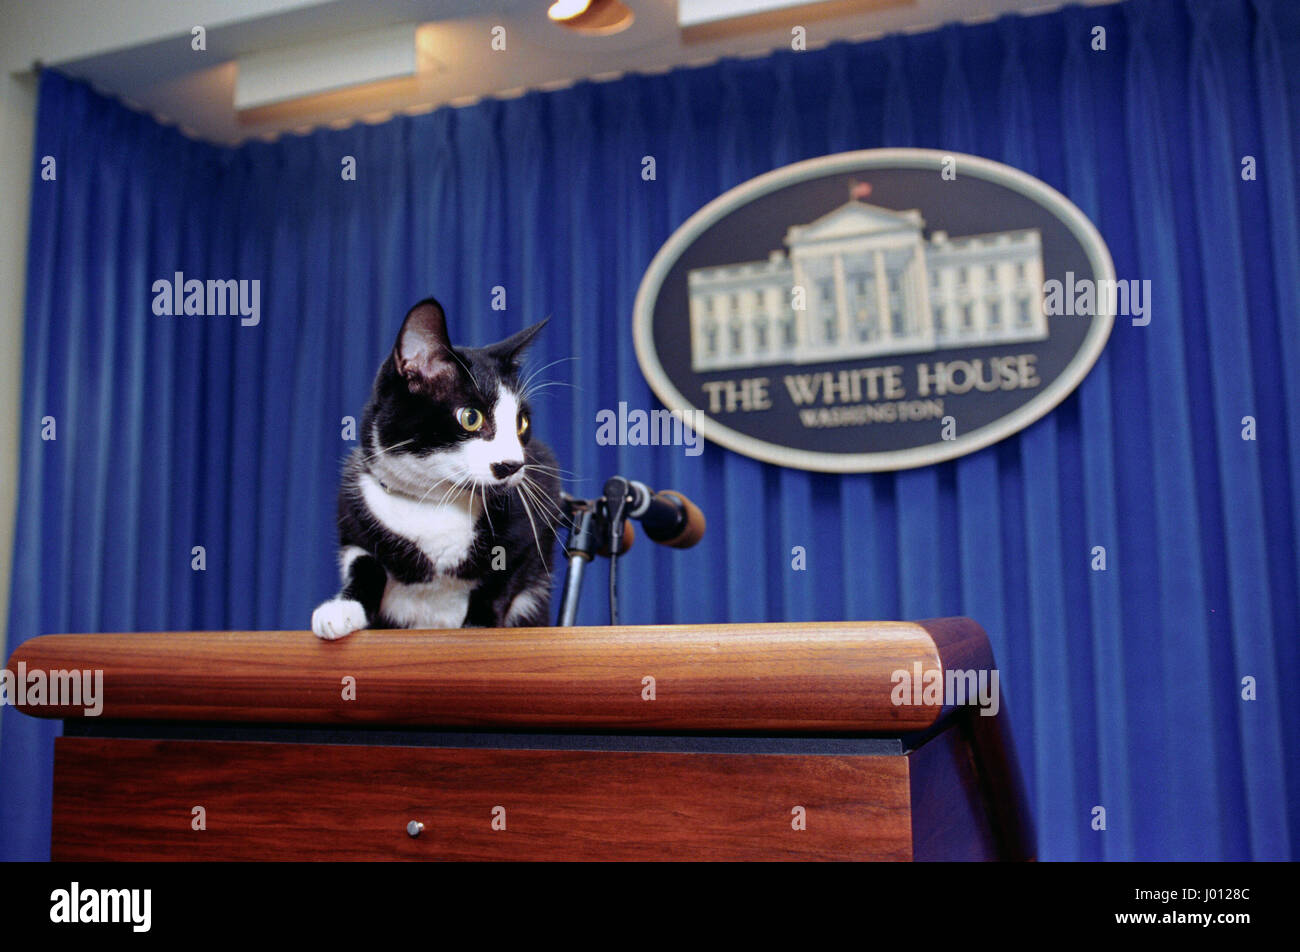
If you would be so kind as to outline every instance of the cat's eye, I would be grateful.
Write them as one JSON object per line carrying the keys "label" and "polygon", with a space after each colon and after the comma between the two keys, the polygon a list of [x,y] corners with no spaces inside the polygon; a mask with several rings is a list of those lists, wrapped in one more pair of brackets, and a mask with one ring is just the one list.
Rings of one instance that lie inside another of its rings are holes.
{"label": "cat's eye", "polygon": [[457,422],[461,425],[463,429],[469,432],[475,432],[481,429],[485,421],[485,418],[482,412],[472,407],[463,407],[458,410],[456,416]]}
{"label": "cat's eye", "polygon": [[529,428],[530,422],[528,414],[522,411],[518,414],[517,423],[517,435],[521,438],[526,434]]}

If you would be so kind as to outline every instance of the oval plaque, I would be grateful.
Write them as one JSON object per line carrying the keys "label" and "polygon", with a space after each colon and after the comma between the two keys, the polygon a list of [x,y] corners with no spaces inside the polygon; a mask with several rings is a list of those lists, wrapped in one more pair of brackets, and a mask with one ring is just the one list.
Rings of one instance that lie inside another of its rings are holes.
{"label": "oval plaque", "polygon": [[945,461],[988,446],[1028,426],[1056,407],[1089,372],[1110,335],[1116,300],[1127,301],[1102,238],[1082,212],[1053,188],[1017,169],[979,157],[924,149],[880,149],[830,155],[774,170],[729,190],[691,216],[657,252],[639,287],[634,309],[634,339],[639,363],[654,392],[670,410],[686,413],[703,436],[729,449],[775,464],[829,473],[897,470]]}

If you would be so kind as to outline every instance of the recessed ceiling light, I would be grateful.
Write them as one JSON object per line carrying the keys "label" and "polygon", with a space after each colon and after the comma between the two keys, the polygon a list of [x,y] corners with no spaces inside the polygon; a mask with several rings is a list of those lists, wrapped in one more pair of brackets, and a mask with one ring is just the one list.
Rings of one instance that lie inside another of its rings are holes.
{"label": "recessed ceiling light", "polygon": [[564,28],[588,35],[609,35],[621,32],[631,26],[635,19],[633,12],[619,0],[556,0],[548,9],[547,14],[550,19]]}
{"label": "recessed ceiling light", "polygon": [[235,110],[241,112],[345,89],[363,87],[380,82],[415,77],[419,64],[416,23],[409,23],[377,30],[250,54],[239,58],[234,95]]}
{"label": "recessed ceiling light", "polygon": [[[914,6],[918,0],[677,0],[678,22],[683,40],[688,43],[727,40],[742,34],[778,30],[785,31],[797,24],[805,25],[840,17],[858,15],[879,9],[902,6]],[[945,0],[936,0],[936,5],[941,5]]]}
{"label": "recessed ceiling light", "polygon": [[591,5],[591,0],[557,0],[550,7],[547,12],[549,18],[556,21],[565,21],[584,13]]}

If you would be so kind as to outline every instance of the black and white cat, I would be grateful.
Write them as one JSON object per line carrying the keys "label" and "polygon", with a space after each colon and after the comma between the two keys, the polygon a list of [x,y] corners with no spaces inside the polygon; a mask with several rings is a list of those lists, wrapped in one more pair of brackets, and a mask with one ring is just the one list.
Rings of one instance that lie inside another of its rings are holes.
{"label": "black and white cat", "polygon": [[312,613],[312,630],[323,639],[336,639],[363,628],[433,628],[541,626],[548,624],[555,529],[561,518],[559,471],[552,451],[533,436],[525,384],[521,382],[519,357],[546,321],[484,348],[452,348],[442,306],[430,297],[409,310],[391,355],[381,365],[362,419],[360,445],[345,462],[338,507],[342,590]]}

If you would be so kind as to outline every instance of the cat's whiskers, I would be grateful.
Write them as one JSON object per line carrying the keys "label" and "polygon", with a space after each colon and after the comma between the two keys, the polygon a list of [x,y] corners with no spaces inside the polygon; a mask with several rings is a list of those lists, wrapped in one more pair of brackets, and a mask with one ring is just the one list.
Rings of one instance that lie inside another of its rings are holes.
{"label": "cat's whiskers", "polygon": [[543,381],[529,387],[521,390],[521,394],[526,397],[530,398],[551,387],[568,387],[575,390],[581,390],[576,384],[568,382],[556,380],[549,381]]}
{"label": "cat's whiskers", "polygon": [[550,467],[535,463],[525,464],[525,469],[535,469],[539,471],[566,476],[576,479],[582,479],[583,477],[577,475],[572,471],[563,469],[556,467]]}
{"label": "cat's whiskers", "polygon": [[534,383],[539,373],[561,361],[557,360],[538,369],[527,376],[519,387],[519,392],[522,398],[529,400],[546,390],[553,387],[567,387],[580,393],[584,390],[575,383],[557,380],[542,380]]}
{"label": "cat's whiskers", "polygon": [[[452,483],[450,487],[443,495],[435,505],[440,507],[469,479],[471,474],[466,470],[462,470],[462,475]],[[447,480],[439,480],[432,484],[418,502],[423,503],[430,493],[439,486],[444,484]]]}
{"label": "cat's whiskers", "polygon": [[572,356],[570,357],[560,358],[531,371],[520,385],[520,391],[528,392],[528,384],[541,373],[550,367],[562,362],[570,360],[577,360],[577,357]]}
{"label": "cat's whiskers", "polygon": [[551,515],[543,509],[543,504],[551,506],[556,518],[553,522],[548,518],[543,519],[544,523],[551,532],[554,540],[559,540],[559,534],[557,528],[564,519],[564,514],[558,510],[554,508],[554,503],[547,499],[539,487],[525,479],[519,486],[521,493],[521,502],[526,494],[539,508],[539,517]]}
{"label": "cat's whiskers", "polygon": [[521,484],[529,488],[534,498],[545,504],[548,510],[554,517],[554,525],[569,525],[569,515],[562,506],[549,496],[545,488],[528,473],[529,468],[548,469],[550,467],[542,467],[535,464],[526,464],[523,471],[523,479]]}
{"label": "cat's whiskers", "polygon": [[539,505],[539,510],[544,509],[548,516],[554,515],[557,520],[562,520],[564,516],[563,512],[554,502],[546,496],[545,492],[541,486],[525,474],[523,479],[519,485],[528,491],[530,495]]}
{"label": "cat's whiskers", "polygon": [[488,523],[491,534],[495,537],[495,530],[491,519],[486,492],[486,485],[480,482],[479,486],[483,503],[483,511]]}
{"label": "cat's whiskers", "polygon": [[[441,479],[436,480],[428,486],[423,494],[417,499],[417,503],[423,503],[435,489],[446,484],[449,480]],[[453,483],[453,489],[455,484]],[[444,494],[444,499],[446,498]]]}
{"label": "cat's whiskers", "polygon": [[553,536],[558,538],[558,534],[555,532],[554,525],[547,514],[543,511],[538,498],[534,491],[519,483],[520,495],[521,501],[524,501],[525,497],[533,503],[532,509],[536,511],[534,513],[543,526],[551,531]]}
{"label": "cat's whiskers", "polygon": [[541,546],[537,531],[537,528],[525,494],[521,494],[519,498],[524,507],[525,513],[530,524],[541,560],[544,567],[546,564],[546,559]]}
{"label": "cat's whiskers", "polygon": [[552,537],[559,538],[558,525],[567,524],[568,516],[546,493],[541,484],[528,475],[528,469],[534,463],[529,463],[524,465],[523,478],[519,484],[520,493],[525,494],[533,501],[533,505],[537,507],[537,514],[550,530]]}
{"label": "cat's whiskers", "polygon": [[581,393],[582,389],[573,384],[557,381],[547,381],[523,391],[521,391],[521,399],[525,400],[530,402],[543,396],[550,396],[551,394],[541,392],[551,387],[569,387]]}
{"label": "cat's whiskers", "polygon": [[[445,484],[442,480],[433,484],[416,500],[417,504],[423,504],[430,494],[436,489]],[[444,493],[441,499],[432,505],[436,507],[442,505],[450,494],[455,491],[458,483],[452,483]]]}
{"label": "cat's whiskers", "polygon": [[387,447],[381,447],[378,452],[364,458],[359,462],[365,463],[382,455],[393,450],[397,449],[414,441],[413,437]]}

